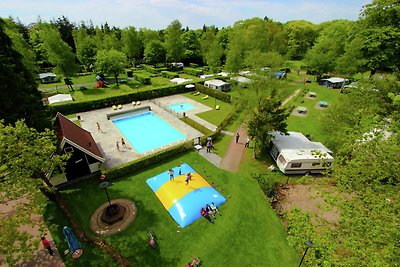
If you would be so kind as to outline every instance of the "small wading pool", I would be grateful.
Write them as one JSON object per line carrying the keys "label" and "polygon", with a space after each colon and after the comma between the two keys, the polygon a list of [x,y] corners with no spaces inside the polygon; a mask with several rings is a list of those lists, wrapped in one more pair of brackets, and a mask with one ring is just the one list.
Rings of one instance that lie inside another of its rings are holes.
{"label": "small wading pool", "polygon": [[170,105],[169,104],[168,108],[173,110],[174,111],[180,113],[178,112],[183,112],[194,109],[195,108],[191,105],[185,102],[181,102],[176,104]]}
{"label": "small wading pool", "polygon": [[126,141],[140,154],[144,153],[151,150],[186,138],[186,136],[181,133],[152,112],[147,112],[143,113],[137,114],[122,118],[112,119],[114,124],[124,136]]}

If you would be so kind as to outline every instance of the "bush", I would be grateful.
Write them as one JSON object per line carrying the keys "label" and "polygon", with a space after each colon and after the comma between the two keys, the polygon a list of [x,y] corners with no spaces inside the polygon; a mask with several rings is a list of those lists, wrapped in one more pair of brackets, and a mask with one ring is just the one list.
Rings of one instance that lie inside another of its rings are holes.
{"label": "bush", "polygon": [[183,72],[189,75],[196,76],[198,76],[204,73],[203,72],[202,70],[188,67],[185,67],[183,70]]}
{"label": "bush", "polygon": [[161,75],[164,77],[169,79],[178,78],[179,76],[178,74],[173,72],[167,71],[161,71]]}
{"label": "bush", "polygon": [[159,71],[155,68],[148,65],[143,65],[143,69],[144,69],[149,72],[155,74],[159,74]]}
{"label": "bush", "polygon": [[217,99],[227,103],[231,103],[231,97],[230,95],[220,91],[207,87],[198,83],[196,83],[195,86],[196,90],[203,93],[213,97]]}
{"label": "bush", "polygon": [[135,73],[135,79],[139,82],[146,85],[150,85],[151,83],[151,77],[148,75],[141,73]]}

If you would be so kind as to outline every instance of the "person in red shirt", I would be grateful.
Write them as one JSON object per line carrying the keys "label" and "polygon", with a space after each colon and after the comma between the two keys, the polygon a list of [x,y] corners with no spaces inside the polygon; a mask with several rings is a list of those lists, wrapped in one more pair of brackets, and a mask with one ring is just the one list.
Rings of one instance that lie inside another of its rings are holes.
{"label": "person in red shirt", "polygon": [[55,254],[52,248],[51,249],[51,245],[49,241],[43,236],[42,238],[41,236],[41,241],[43,245],[48,251],[51,256],[53,256]]}
{"label": "person in red shirt", "polygon": [[201,210],[201,215],[205,218],[210,222],[213,223],[213,221],[210,217],[206,210],[203,208]]}

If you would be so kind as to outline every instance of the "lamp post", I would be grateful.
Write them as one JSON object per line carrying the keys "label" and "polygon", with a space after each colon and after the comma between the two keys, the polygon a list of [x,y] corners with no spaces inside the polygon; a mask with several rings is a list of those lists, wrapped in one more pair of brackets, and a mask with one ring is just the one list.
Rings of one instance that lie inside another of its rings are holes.
{"label": "lamp post", "polygon": [[107,190],[108,185],[109,187],[109,182],[105,181],[103,182],[101,182],[99,186],[100,188],[105,189],[106,194],[109,204],[110,207],[112,205],[110,201],[109,196]]}
{"label": "lamp post", "polygon": [[307,243],[307,247],[303,255],[299,264],[299,267],[300,267],[304,259],[309,248],[315,247],[314,246],[314,245],[312,241],[310,240],[308,240]]}

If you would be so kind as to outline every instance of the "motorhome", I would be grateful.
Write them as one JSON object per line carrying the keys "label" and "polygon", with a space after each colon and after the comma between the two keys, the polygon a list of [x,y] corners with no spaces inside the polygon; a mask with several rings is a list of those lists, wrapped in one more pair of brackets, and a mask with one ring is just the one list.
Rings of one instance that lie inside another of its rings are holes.
{"label": "motorhome", "polygon": [[324,172],[333,162],[332,152],[320,142],[313,142],[301,133],[297,132],[290,132],[286,135],[280,132],[272,132],[271,135],[272,136],[270,144],[270,153],[280,171],[285,174],[304,174],[311,173],[315,174]]}

